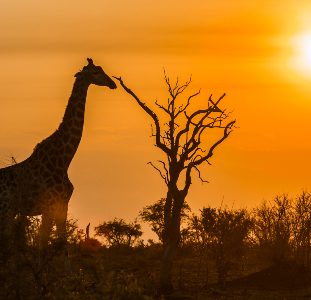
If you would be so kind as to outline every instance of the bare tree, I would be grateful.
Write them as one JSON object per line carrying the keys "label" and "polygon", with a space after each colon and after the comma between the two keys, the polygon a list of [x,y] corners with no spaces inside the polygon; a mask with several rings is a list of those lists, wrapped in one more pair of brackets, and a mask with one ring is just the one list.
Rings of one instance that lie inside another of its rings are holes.
{"label": "bare tree", "polygon": [[[210,164],[209,160],[213,155],[215,150],[231,133],[236,120],[228,120],[231,114],[219,108],[221,100],[225,97],[225,93],[215,101],[210,96],[204,108],[190,111],[191,102],[200,94],[200,90],[186,97],[184,101],[180,102],[180,97],[189,86],[191,82],[191,78],[184,83],[180,83],[178,79],[173,84],[164,72],[164,77],[169,93],[169,97],[166,103],[162,104],[156,101],[155,104],[161,113],[156,113],[146,104],[130,89],[126,86],[121,77],[115,77],[120,83],[124,90],[134,98],[138,104],[153,120],[153,131],[152,135],[155,139],[155,146],[162,150],[166,157],[166,161],[160,160],[156,164],[149,162],[160,175],[167,187],[167,193],[164,208],[163,254],[160,279],[160,289],[166,293],[172,291],[173,287],[171,282],[173,261],[180,238],[180,233],[181,213],[184,202],[192,182],[192,175],[193,171],[197,171],[198,175],[202,182],[206,182],[201,176],[199,167],[204,163]],[[206,138],[207,132],[216,129],[222,130],[221,136],[208,144]],[[164,122],[160,122],[160,116]]]}
{"label": "bare tree", "polygon": [[218,277],[218,283],[224,287],[228,276],[230,272],[242,269],[243,261],[247,248],[249,238],[253,224],[251,216],[245,209],[221,208],[216,209],[209,207],[201,209],[201,220],[204,230],[209,238],[211,253],[217,269]]}

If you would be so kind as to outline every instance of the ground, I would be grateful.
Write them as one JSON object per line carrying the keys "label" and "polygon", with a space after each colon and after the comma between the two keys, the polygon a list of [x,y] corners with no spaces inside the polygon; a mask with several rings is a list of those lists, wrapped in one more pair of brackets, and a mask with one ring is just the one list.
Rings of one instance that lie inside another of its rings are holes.
{"label": "ground", "polygon": [[38,263],[38,254],[35,249],[27,249],[24,253],[19,255],[19,263],[13,262],[12,257],[1,267],[0,278],[0,285],[4,288],[0,289],[0,299],[103,299],[114,300],[123,299],[127,300],[178,299],[242,299],[269,299],[311,299],[311,270],[291,263],[271,265],[255,272],[251,270],[239,271],[231,274],[228,282],[222,287],[216,284],[217,275],[211,263],[207,263],[189,250],[179,253],[175,263],[174,274],[174,284],[176,291],[171,296],[164,298],[157,294],[156,289],[160,264],[161,250],[158,246],[146,248],[128,249],[130,248],[110,249],[103,248],[87,249],[76,245],[69,248],[69,269],[65,268],[64,260],[54,253],[52,247],[43,265]]}

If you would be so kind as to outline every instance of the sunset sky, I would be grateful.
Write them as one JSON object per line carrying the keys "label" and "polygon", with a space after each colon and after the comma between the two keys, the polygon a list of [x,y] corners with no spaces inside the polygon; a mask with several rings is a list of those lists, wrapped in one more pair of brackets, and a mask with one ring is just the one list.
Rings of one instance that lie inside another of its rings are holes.
{"label": "sunset sky", "polygon": [[[249,208],[280,193],[286,193],[293,196],[305,189],[310,191],[311,153],[311,2],[270,0],[168,1],[112,1],[96,0],[88,2],[80,0],[70,1],[29,1],[3,0],[0,6],[0,84],[1,90],[0,167],[8,166],[13,155],[20,162],[28,157],[37,143],[52,133],[61,121],[74,81],[74,74],[86,64],[86,57],[90,57],[110,75],[121,76],[126,84],[151,106],[155,99],[167,99],[163,76],[163,67],[172,79],[179,75],[181,80],[194,79],[189,92],[202,88],[199,102],[204,106],[210,93],[216,97],[226,92],[222,107],[232,110],[238,126],[228,140],[217,149],[209,167],[202,167],[202,175],[211,182],[205,185],[195,178],[187,201],[195,212],[205,205],[225,205]],[[82,227],[90,221],[94,227],[98,222],[117,217],[132,221],[144,206],[165,196],[165,187],[159,176],[146,162],[161,158],[161,153],[153,146],[154,142],[150,136],[150,119],[120,87],[116,90],[91,85],[89,89],[83,138],[69,171],[75,190],[70,202],[69,215],[78,219]]]}

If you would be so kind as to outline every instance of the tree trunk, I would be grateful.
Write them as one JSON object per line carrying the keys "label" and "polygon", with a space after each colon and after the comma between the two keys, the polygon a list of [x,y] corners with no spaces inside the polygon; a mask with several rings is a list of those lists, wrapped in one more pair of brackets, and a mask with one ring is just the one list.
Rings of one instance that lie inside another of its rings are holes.
{"label": "tree trunk", "polygon": [[173,260],[176,252],[177,246],[177,245],[171,242],[168,242],[164,247],[164,251],[161,264],[160,279],[160,292],[164,294],[170,294],[173,290],[172,278],[172,274]]}
{"label": "tree trunk", "polygon": [[161,265],[160,276],[160,292],[164,294],[169,294],[173,291],[172,276],[173,262],[180,239],[180,232],[181,212],[182,204],[183,206],[184,197],[181,197],[179,193],[175,190],[175,194],[169,191],[167,195],[167,201],[171,204],[165,206],[165,212],[164,210],[165,220],[165,225],[163,237],[163,253]]}

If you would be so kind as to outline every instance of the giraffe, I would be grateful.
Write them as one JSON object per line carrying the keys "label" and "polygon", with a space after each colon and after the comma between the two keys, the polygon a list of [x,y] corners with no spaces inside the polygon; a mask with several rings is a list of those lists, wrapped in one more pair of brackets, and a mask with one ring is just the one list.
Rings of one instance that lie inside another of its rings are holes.
{"label": "giraffe", "polygon": [[42,215],[41,232],[41,247],[47,247],[48,239],[53,224],[55,223],[57,231],[58,241],[61,245],[65,245],[66,241],[66,224],[68,203],[71,197],[73,190],[73,186],[69,179],[67,171],[79,145],[82,136],[84,121],[84,116],[87,92],[89,85],[94,84],[100,86],[106,86],[112,89],[116,89],[116,84],[103,70],[100,66],[94,65],[93,60],[88,58],[88,63],[82,70],[75,74],[75,80],[72,92],[65,111],[63,119],[57,130],[48,137],[36,145],[31,155],[23,161],[4,168],[0,169],[0,232],[7,241],[10,237],[12,230],[9,225],[17,215],[24,216],[31,216]]}

